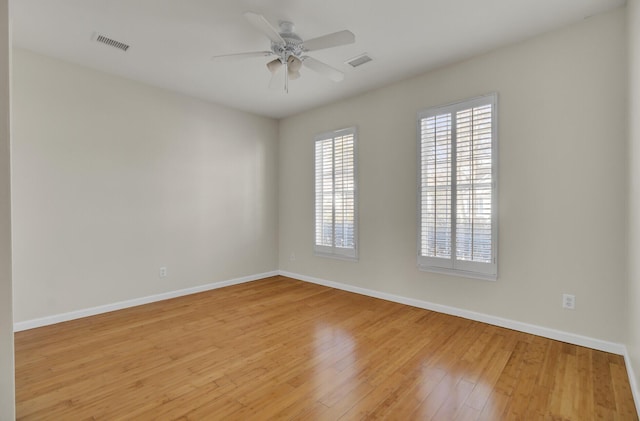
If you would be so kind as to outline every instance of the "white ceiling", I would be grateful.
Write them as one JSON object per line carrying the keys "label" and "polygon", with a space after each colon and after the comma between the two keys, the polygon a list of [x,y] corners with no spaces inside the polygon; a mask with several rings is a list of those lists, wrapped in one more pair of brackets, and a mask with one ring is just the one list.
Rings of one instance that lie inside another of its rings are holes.
{"label": "white ceiling", "polygon": [[[13,45],[111,73],[262,115],[278,118],[290,115],[488,51],[623,5],[623,0],[274,0],[12,0]],[[345,29],[351,30],[356,36],[355,44],[315,52],[310,55],[346,73],[344,80],[337,84],[303,67],[301,79],[291,82],[289,94],[268,88],[270,74],[264,65],[271,58],[254,58],[241,61],[212,61],[211,56],[237,52],[268,50],[271,43],[241,16],[246,10],[262,13],[275,27],[281,19],[295,22],[297,34],[306,39]],[[132,46],[126,53],[92,41],[94,31]],[[366,51],[374,61],[354,69],[343,62]]]}

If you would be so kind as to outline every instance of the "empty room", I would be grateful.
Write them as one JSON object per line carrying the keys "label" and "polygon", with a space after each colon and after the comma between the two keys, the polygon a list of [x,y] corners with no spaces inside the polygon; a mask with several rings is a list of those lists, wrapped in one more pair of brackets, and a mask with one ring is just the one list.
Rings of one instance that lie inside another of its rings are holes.
{"label": "empty room", "polygon": [[0,420],[310,420],[392,419],[397,420],[638,420],[640,403],[640,0],[413,0],[387,1],[0,0]]}

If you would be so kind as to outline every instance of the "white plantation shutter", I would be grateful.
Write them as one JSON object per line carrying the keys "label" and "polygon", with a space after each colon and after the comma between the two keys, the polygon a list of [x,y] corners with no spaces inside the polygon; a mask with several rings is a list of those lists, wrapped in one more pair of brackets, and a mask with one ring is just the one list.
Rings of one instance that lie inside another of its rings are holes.
{"label": "white plantation shutter", "polygon": [[357,258],[357,246],[356,179],[355,154],[356,135],[354,127],[317,136],[315,140],[315,238],[314,249],[317,254],[353,259]]}
{"label": "white plantation shutter", "polygon": [[421,235],[424,255],[433,257],[450,258],[452,241],[451,230],[451,170],[452,166],[451,145],[451,115],[443,115],[426,118],[421,121],[422,146],[421,157],[423,171],[421,175],[422,182],[421,188],[422,198],[421,215],[422,219],[421,224],[422,230]]}
{"label": "white plantation shutter", "polygon": [[460,103],[430,109],[420,113],[418,117],[419,164],[419,229],[418,262],[421,269],[456,273],[461,275],[492,279],[497,277],[497,223],[496,212],[497,196],[496,185],[497,131],[496,116],[497,96],[493,94]]}

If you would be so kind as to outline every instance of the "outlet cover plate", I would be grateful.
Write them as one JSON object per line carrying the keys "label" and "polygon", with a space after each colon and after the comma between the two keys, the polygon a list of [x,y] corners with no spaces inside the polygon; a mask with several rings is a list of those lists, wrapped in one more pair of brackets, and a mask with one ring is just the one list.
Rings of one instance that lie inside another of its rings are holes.
{"label": "outlet cover plate", "polygon": [[575,295],[571,294],[563,294],[563,300],[562,302],[563,308],[573,310],[575,309],[575,302],[576,300]]}

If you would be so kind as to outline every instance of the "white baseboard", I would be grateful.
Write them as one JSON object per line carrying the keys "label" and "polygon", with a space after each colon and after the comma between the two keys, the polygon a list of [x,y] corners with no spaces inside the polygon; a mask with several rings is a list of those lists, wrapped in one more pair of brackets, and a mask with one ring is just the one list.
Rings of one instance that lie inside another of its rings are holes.
{"label": "white baseboard", "polygon": [[364,288],[294,273],[286,271],[279,271],[280,275],[330,287],[403,304],[482,322],[560,341],[625,356],[626,350],[624,345],[548,328],[485,314],[448,306]]}
{"label": "white baseboard", "polygon": [[635,374],[628,351],[625,346],[624,358],[628,376],[637,412],[640,419],[640,391]]}
{"label": "white baseboard", "polygon": [[272,271],[198,286],[114,303],[25,321],[14,323],[14,331],[21,331],[85,317],[178,297],[261,279],[268,277],[279,275],[364,295],[434,311],[457,316],[519,331],[591,348],[624,356],[628,360],[625,345],[606,341],[544,327],[462,309],[355,286],[285,271]]}
{"label": "white baseboard", "polygon": [[224,281],[216,282],[189,288],[157,294],[155,295],[132,299],[109,304],[65,313],[14,323],[14,331],[16,332],[35,328],[81,318],[105,313],[118,310],[150,303],[169,299],[206,291],[257,280],[278,275],[279,271],[272,271],[233,279]]}

